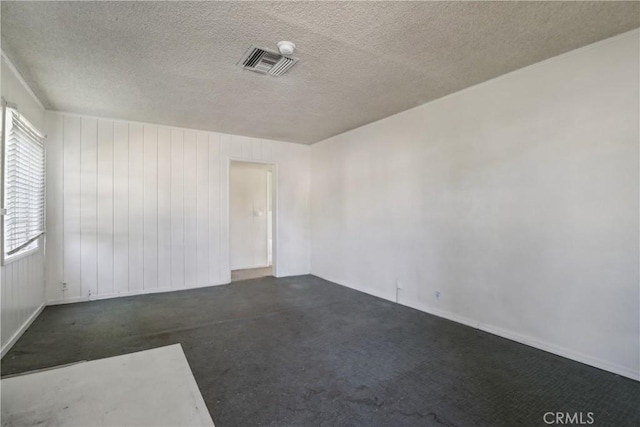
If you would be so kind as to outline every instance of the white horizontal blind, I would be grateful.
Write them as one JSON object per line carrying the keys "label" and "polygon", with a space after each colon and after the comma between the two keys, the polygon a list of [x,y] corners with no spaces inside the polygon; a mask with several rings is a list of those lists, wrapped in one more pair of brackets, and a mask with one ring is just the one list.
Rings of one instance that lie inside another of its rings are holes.
{"label": "white horizontal blind", "polygon": [[4,207],[7,213],[3,216],[4,222],[4,255],[5,259],[9,258],[22,252],[37,247],[37,239],[44,233],[44,156],[43,135],[13,108],[6,108],[4,168],[5,172],[4,181]]}

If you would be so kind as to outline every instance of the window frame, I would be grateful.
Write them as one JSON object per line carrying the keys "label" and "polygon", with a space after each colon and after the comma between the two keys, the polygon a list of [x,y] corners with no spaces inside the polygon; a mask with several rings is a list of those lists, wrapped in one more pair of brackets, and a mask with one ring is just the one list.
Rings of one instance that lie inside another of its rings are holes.
{"label": "window frame", "polygon": [[[0,151],[0,253],[0,266],[5,266],[26,257],[39,252],[43,244],[42,240],[45,235],[46,229],[46,151],[45,142],[46,136],[38,129],[25,117],[20,113],[16,105],[8,102],[2,97],[2,121],[0,139],[1,144]],[[30,127],[32,127],[41,138],[43,162],[42,167],[43,182],[42,193],[42,229],[39,235],[25,247],[10,255],[7,255],[5,245],[5,231],[6,227],[5,222],[7,210],[5,203],[6,189],[6,173],[7,125],[7,108],[14,110]]]}

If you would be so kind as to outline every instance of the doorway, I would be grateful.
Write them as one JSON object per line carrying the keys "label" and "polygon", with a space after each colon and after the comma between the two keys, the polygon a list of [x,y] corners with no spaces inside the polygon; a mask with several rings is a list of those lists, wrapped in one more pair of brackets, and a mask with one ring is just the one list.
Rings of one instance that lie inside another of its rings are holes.
{"label": "doorway", "polygon": [[230,254],[231,282],[273,275],[274,195],[274,176],[273,165],[252,162],[230,161],[229,188]]}

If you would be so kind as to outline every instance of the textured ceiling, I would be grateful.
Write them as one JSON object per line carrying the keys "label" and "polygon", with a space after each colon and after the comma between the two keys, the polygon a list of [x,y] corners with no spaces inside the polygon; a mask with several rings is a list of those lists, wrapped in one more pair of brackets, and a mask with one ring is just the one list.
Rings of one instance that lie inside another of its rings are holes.
{"label": "textured ceiling", "polygon": [[[443,96],[497,76],[596,41],[640,26],[640,2],[193,2],[2,2],[2,47],[47,108],[78,113],[156,123],[302,143],[312,143]],[[243,70],[235,65],[250,44],[275,49],[275,42],[285,39],[295,41],[300,62],[280,79]]]}

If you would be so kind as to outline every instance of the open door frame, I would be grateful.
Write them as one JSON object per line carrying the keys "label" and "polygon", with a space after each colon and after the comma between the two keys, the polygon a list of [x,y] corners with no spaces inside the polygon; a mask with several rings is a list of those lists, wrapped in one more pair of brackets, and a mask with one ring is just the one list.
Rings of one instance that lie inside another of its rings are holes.
{"label": "open door frame", "polygon": [[232,163],[250,163],[270,166],[272,176],[271,180],[272,231],[272,273],[274,277],[279,277],[278,272],[278,191],[279,184],[277,164],[270,162],[250,160],[250,161],[241,158],[229,157],[227,164],[226,178],[227,182],[227,193],[226,226],[228,231],[227,236],[227,282],[231,283],[231,264],[230,260],[231,248],[231,205],[230,201],[231,197],[231,181],[230,176]]}

